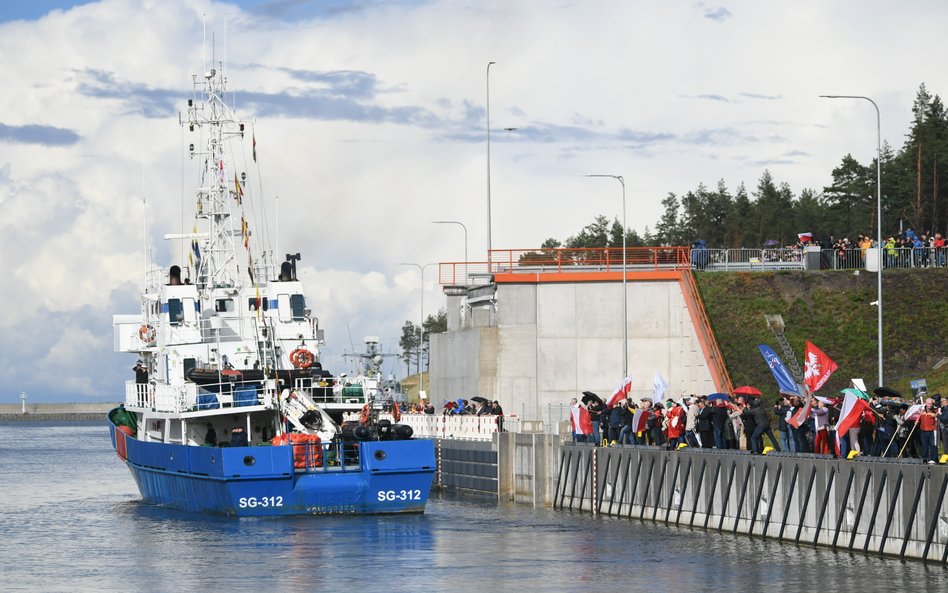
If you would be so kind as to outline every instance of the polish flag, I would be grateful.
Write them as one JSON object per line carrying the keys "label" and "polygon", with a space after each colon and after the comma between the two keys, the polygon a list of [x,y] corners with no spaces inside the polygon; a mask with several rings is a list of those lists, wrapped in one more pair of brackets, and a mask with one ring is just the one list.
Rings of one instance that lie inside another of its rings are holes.
{"label": "polish flag", "polygon": [[812,406],[813,396],[808,387],[807,389],[806,387],[807,395],[804,406],[797,412],[793,414],[787,419],[787,423],[796,428],[798,428],[808,420]]}
{"label": "polish flag", "polygon": [[816,392],[823,386],[830,376],[839,366],[811,342],[806,342],[805,360],[804,383],[809,387],[811,392]]}
{"label": "polish flag", "polygon": [[631,391],[632,383],[632,376],[630,375],[625,378],[606,403],[606,407],[613,407],[619,400],[626,399]]}
{"label": "polish flag", "polygon": [[576,406],[571,406],[571,414],[570,419],[571,429],[575,434],[590,435],[593,431],[591,418],[587,409],[582,406],[577,404]]}
{"label": "polish flag", "polygon": [[924,408],[924,404],[915,404],[910,406],[902,418],[906,421],[917,421],[919,418]]}
{"label": "polish flag", "polygon": [[648,410],[641,409],[637,409],[633,416],[632,426],[633,432],[644,432],[647,428],[647,423],[650,413]]}
{"label": "polish flag", "polygon": [[852,428],[858,427],[863,413],[867,410],[871,410],[869,403],[850,392],[845,395],[840,413],[839,419],[835,427],[838,447],[840,435],[844,435]]}

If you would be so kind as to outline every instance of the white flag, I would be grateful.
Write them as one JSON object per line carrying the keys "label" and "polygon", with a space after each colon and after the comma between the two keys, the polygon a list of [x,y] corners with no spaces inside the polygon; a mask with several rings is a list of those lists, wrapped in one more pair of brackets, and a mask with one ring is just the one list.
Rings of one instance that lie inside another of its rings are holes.
{"label": "white flag", "polygon": [[653,389],[652,398],[653,404],[663,403],[664,395],[668,387],[667,383],[659,373],[656,373],[653,383]]}

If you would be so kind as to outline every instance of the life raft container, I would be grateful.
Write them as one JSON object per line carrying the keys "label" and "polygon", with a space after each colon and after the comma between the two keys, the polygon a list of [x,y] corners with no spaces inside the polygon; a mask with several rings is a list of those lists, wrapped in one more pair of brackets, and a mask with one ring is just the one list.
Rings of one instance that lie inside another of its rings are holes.
{"label": "life raft container", "polygon": [[296,433],[289,434],[285,433],[272,438],[270,442],[273,446],[291,444],[293,451],[294,469],[301,469],[323,467],[323,453],[321,445],[321,438],[317,435],[311,435]]}

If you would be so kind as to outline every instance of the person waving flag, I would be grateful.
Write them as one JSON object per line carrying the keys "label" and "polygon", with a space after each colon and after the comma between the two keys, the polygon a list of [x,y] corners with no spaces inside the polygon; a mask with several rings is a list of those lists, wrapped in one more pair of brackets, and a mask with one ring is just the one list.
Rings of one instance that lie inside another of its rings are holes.
{"label": "person waving flag", "polygon": [[809,341],[806,341],[805,359],[804,382],[809,388],[811,392],[816,392],[824,385],[831,375],[839,366],[817,347]]}

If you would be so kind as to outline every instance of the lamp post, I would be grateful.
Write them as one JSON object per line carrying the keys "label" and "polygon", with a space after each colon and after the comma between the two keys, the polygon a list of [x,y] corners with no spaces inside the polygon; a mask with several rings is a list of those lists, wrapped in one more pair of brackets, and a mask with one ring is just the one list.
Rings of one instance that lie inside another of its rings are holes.
{"label": "lamp post", "polygon": [[455,224],[461,226],[463,230],[464,234],[464,261],[465,283],[467,276],[468,248],[468,240],[467,229],[465,225],[460,221],[448,220],[438,220],[436,221],[431,221],[432,223],[437,224]]}
{"label": "lamp post", "polygon": [[624,178],[621,176],[606,174],[589,174],[585,177],[611,178],[619,181],[622,189],[622,274],[623,300],[623,378],[628,377],[628,316],[627,293],[627,262],[626,239],[626,196]]}
{"label": "lamp post", "polygon": [[431,263],[422,265],[417,263],[403,262],[398,265],[407,266],[413,266],[419,269],[421,276],[421,298],[419,334],[418,359],[419,387],[419,398],[424,386],[423,379],[422,359],[423,341],[423,325],[424,319],[423,310],[424,297],[423,299],[424,287],[424,269],[435,264]]}
{"label": "lamp post", "polygon": [[877,246],[878,250],[877,287],[877,330],[878,336],[877,345],[878,367],[878,385],[882,387],[884,378],[883,367],[883,301],[882,278],[883,261],[882,224],[881,191],[881,118],[878,106],[871,98],[865,96],[845,95],[819,95],[823,98],[836,99],[859,99],[868,101],[875,109],[877,117]]}
{"label": "lamp post", "polygon": [[497,63],[492,61],[487,64],[486,75],[486,112],[487,124],[486,128],[487,148],[487,242],[488,262],[490,259],[490,253],[492,245],[491,222],[491,204],[490,171],[490,75],[490,66]]}

